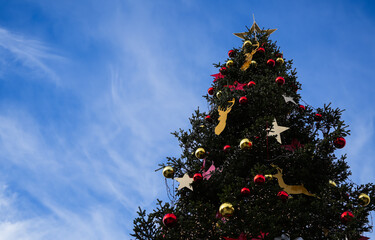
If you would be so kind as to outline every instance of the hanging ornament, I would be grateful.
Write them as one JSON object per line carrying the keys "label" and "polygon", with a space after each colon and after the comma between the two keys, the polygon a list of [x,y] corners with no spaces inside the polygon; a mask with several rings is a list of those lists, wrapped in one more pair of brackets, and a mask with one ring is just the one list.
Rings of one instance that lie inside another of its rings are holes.
{"label": "hanging ornament", "polygon": [[247,97],[244,96],[240,98],[239,101],[240,104],[246,104],[248,101]]}
{"label": "hanging ornament", "polygon": [[220,71],[221,74],[225,75],[227,72],[227,68],[225,67],[221,67],[219,71]]}
{"label": "hanging ornament", "polygon": [[227,116],[228,114],[231,110],[235,102],[235,98],[228,102],[232,104],[225,109],[224,109],[221,107],[218,108],[219,116],[218,121],[219,119],[219,122],[217,126],[215,128],[215,134],[219,136],[224,129],[226,125]]}
{"label": "hanging ornament", "polygon": [[275,80],[278,85],[281,85],[285,84],[285,79],[282,77],[280,76],[275,79],[277,80]]}
{"label": "hanging ornament", "polygon": [[266,53],[265,52],[265,49],[261,47],[257,49],[257,53],[258,52],[262,54]]}
{"label": "hanging ornament", "polygon": [[338,137],[334,142],[334,146],[337,148],[341,149],[342,148],[346,145],[346,141],[345,138],[341,137]]}
{"label": "hanging ornament", "polygon": [[212,122],[212,119],[210,115],[207,115],[205,118],[206,121],[208,122]]}
{"label": "hanging ornament", "polygon": [[250,195],[250,189],[245,187],[241,189],[241,195],[245,197]]}
{"label": "hanging ornament", "polygon": [[256,42],[258,43],[252,45],[255,47],[250,53],[246,53],[245,56],[246,57],[245,60],[244,64],[241,66],[241,70],[244,71],[246,71],[249,67],[252,61],[253,56],[257,51],[259,47],[259,42]]}
{"label": "hanging ornament", "polygon": [[222,95],[222,91],[218,91],[216,94],[216,96],[219,100],[220,99]]}
{"label": "hanging ornament", "polygon": [[254,68],[258,67],[257,66],[257,62],[254,60],[253,59],[250,63],[250,66]]}
{"label": "hanging ornament", "polygon": [[291,102],[296,105],[297,105],[297,104],[292,97],[289,97],[285,95],[282,95],[286,103]]}
{"label": "hanging ornament", "polygon": [[181,178],[176,178],[176,180],[180,183],[178,189],[179,190],[186,187],[187,188],[191,190],[192,192],[193,190],[193,189],[191,185],[193,182],[193,178],[192,178],[187,174],[189,173],[185,173],[183,177]]}
{"label": "hanging ornament", "polygon": [[359,203],[363,206],[367,206],[370,202],[370,198],[367,194],[363,193],[361,193],[358,198]]}
{"label": "hanging ornament", "polygon": [[196,173],[195,175],[194,173],[193,180],[195,182],[199,182],[203,180],[203,177],[201,173]]}
{"label": "hanging ornament", "polygon": [[228,52],[228,56],[231,58],[235,57],[236,53],[234,50],[229,50]]}
{"label": "hanging ornament", "polygon": [[264,184],[265,181],[265,177],[263,175],[259,174],[255,176],[254,179],[254,183],[258,185],[260,185]]}
{"label": "hanging ornament", "polygon": [[247,85],[248,88],[255,86],[257,84],[253,81],[250,81]]}
{"label": "hanging ornament", "polygon": [[242,139],[240,143],[240,148],[243,150],[250,149],[252,147],[252,143],[249,139],[245,138],[246,139]]}
{"label": "hanging ornament", "polygon": [[233,66],[234,63],[233,60],[228,60],[226,63],[226,67],[231,68],[229,67]]}
{"label": "hanging ornament", "polygon": [[214,93],[214,88],[212,87],[211,86],[208,90],[208,94],[211,95],[215,94]]}
{"label": "hanging ornament", "polygon": [[206,154],[205,149],[203,148],[199,148],[195,151],[195,155],[198,159],[202,159],[205,158]]}
{"label": "hanging ornament", "polygon": [[170,213],[166,214],[163,218],[163,224],[167,227],[172,227],[176,225],[177,221],[177,218],[173,213]]}
{"label": "hanging ornament", "polygon": [[264,175],[265,179],[268,181],[273,180],[273,176],[270,174],[266,174],[268,175]]}
{"label": "hanging ornament", "polygon": [[275,61],[273,59],[269,59],[268,61],[267,59],[267,65],[271,67],[274,67],[275,65]]}
{"label": "hanging ornament", "polygon": [[219,210],[220,214],[224,217],[229,217],[233,215],[234,211],[233,205],[231,203],[225,202],[227,203],[223,203],[220,207]]}
{"label": "hanging ornament", "polygon": [[305,111],[306,110],[305,106],[301,105],[299,105],[299,109],[302,111]]}
{"label": "hanging ornament", "polygon": [[289,197],[288,193],[284,191],[279,191],[281,192],[278,192],[277,196],[282,200],[287,200]]}
{"label": "hanging ornament", "polygon": [[244,49],[244,48],[252,46],[252,42],[249,40],[245,40],[247,41],[244,41],[242,48]]}
{"label": "hanging ornament", "polygon": [[229,152],[231,148],[231,146],[229,145],[225,145],[223,149],[225,153],[226,152]]}
{"label": "hanging ornament", "polygon": [[322,114],[318,113],[316,113],[314,117],[315,121],[321,121],[322,119]]}
{"label": "hanging ornament", "polygon": [[272,128],[271,129],[269,128],[267,129],[268,133],[267,135],[270,136],[276,136],[277,141],[281,144],[282,144],[281,137],[281,133],[289,129],[288,127],[279,126],[277,123],[276,118],[275,118],[272,124]]}
{"label": "hanging ornament", "polygon": [[279,66],[280,65],[284,64],[284,59],[280,57],[279,56],[276,60],[276,62]]}
{"label": "hanging ornament", "polygon": [[173,178],[174,174],[174,169],[172,167],[168,166],[167,166],[163,168],[163,172],[162,172],[164,177],[167,178]]}
{"label": "hanging ornament", "polygon": [[346,212],[342,213],[340,218],[341,218],[342,223],[346,224],[347,223],[351,221],[354,217],[353,213],[349,211],[344,211]]}

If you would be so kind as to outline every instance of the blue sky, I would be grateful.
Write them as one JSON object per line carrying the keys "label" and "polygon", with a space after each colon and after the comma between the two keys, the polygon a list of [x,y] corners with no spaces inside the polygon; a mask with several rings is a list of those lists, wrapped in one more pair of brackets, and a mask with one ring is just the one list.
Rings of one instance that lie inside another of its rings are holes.
{"label": "blue sky", "polygon": [[350,126],[352,135],[347,139],[347,146],[339,153],[347,153],[353,180],[358,183],[374,182],[375,164],[373,160],[375,153],[374,130],[375,112],[374,104],[375,28],[375,4],[370,1],[252,1],[222,1],[170,0],[160,1],[92,0],[36,1],[0,0],[0,239],[45,240],[54,239],[59,240],[130,239],[133,218],[139,205],[147,209],[154,208],[156,198],[166,199],[165,182],[160,172],[154,173],[158,163],[163,162],[166,156],[179,156],[180,150],[177,141],[169,133],[180,128],[189,129],[188,118],[199,105],[205,111],[208,106],[202,97],[210,86],[212,79],[210,75],[217,72],[211,64],[226,60],[228,49],[241,46],[241,40],[231,33],[240,32],[252,24],[252,12],[261,27],[279,29],[270,37],[277,41],[287,59],[293,59],[303,89],[301,93],[304,100],[316,108],[332,101],[333,106],[346,109],[343,117]]}

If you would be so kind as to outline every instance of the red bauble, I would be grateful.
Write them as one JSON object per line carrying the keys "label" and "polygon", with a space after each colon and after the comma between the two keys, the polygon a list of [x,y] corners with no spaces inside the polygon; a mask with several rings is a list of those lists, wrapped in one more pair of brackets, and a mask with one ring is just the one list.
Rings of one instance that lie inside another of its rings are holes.
{"label": "red bauble", "polygon": [[257,52],[265,54],[263,53],[265,53],[265,49],[261,47],[259,48],[258,48]]}
{"label": "red bauble", "polygon": [[314,117],[315,121],[321,121],[322,119],[322,115],[318,113],[316,113]]}
{"label": "red bauble", "polygon": [[210,115],[207,115],[205,118],[206,121],[211,122],[212,122],[212,119]]}
{"label": "red bauble", "polygon": [[283,191],[281,191],[276,195],[282,200],[287,200],[289,196],[287,192]]}
{"label": "red bauble", "polygon": [[251,81],[247,84],[247,88],[248,86],[249,88],[256,85],[257,84],[253,81]]}
{"label": "red bauble", "polygon": [[231,149],[231,146],[229,145],[225,145],[223,149],[226,153],[227,152]]}
{"label": "red bauble", "polygon": [[198,173],[194,174],[193,178],[194,182],[199,182],[203,180],[203,177],[201,173]]}
{"label": "red bauble", "polygon": [[214,93],[214,88],[212,87],[211,86],[208,90],[208,94],[211,95],[215,94]]}
{"label": "red bauble", "polygon": [[285,79],[283,77],[279,76],[280,77],[277,77],[275,81],[276,81],[277,84],[281,85],[285,84]]}
{"label": "red bauble", "polygon": [[269,67],[274,67],[275,65],[275,61],[273,59],[270,59],[267,61],[267,65],[271,66]]}
{"label": "red bauble", "polygon": [[341,220],[344,224],[347,223],[353,219],[354,217],[353,213],[349,211],[345,211],[345,212],[341,214]]}
{"label": "red bauble", "polygon": [[228,52],[228,56],[231,58],[235,57],[236,54],[234,50],[229,50]]}
{"label": "red bauble", "polygon": [[163,218],[163,224],[167,227],[172,227],[176,225],[177,221],[177,218],[173,213],[170,213],[166,214]]}
{"label": "red bauble", "polygon": [[250,189],[245,187],[241,189],[241,195],[244,196],[249,196],[250,194]]}
{"label": "red bauble", "polygon": [[219,70],[221,74],[225,75],[227,71],[227,68],[225,67],[221,67],[223,68],[219,68],[221,69]]}
{"label": "red bauble", "polygon": [[259,174],[255,176],[254,179],[254,183],[259,185],[264,184],[265,180],[265,177],[262,175]]}
{"label": "red bauble", "polygon": [[334,145],[335,147],[340,149],[343,148],[346,144],[346,140],[342,137],[337,138],[334,142]]}
{"label": "red bauble", "polygon": [[239,101],[240,104],[246,104],[248,101],[247,97],[244,96],[240,98]]}
{"label": "red bauble", "polygon": [[306,109],[305,106],[301,105],[299,105],[299,109],[303,111]]}

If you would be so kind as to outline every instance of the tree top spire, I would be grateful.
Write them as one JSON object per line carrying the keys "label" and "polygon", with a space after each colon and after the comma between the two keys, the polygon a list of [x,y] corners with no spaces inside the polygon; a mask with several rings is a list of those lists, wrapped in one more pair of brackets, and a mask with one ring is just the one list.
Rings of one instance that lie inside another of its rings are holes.
{"label": "tree top spire", "polygon": [[246,39],[245,37],[246,35],[250,35],[256,32],[259,33],[266,33],[264,34],[269,35],[271,34],[278,29],[273,29],[261,30],[259,26],[257,24],[255,20],[254,14],[253,17],[253,24],[248,32],[236,33],[232,33],[236,36],[240,38],[245,40]]}

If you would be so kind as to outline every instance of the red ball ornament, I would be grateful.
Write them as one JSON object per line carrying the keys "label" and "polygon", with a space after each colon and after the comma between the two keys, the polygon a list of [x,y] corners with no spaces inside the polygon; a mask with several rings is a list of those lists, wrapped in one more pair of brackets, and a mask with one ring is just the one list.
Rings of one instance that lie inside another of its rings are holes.
{"label": "red ball ornament", "polygon": [[172,227],[176,225],[177,221],[177,218],[173,213],[170,213],[166,214],[163,218],[163,224],[167,227]]}
{"label": "red ball ornament", "polygon": [[334,145],[335,147],[340,149],[343,148],[346,144],[346,140],[342,137],[337,138],[334,142]]}
{"label": "red ball ornament", "polygon": [[306,109],[305,106],[301,105],[299,105],[299,109],[303,111]]}
{"label": "red ball ornament", "polygon": [[265,49],[261,47],[259,48],[258,48],[257,52],[264,54],[265,53]]}
{"label": "red ball ornament", "polygon": [[280,77],[277,77],[275,81],[276,81],[277,84],[281,85],[285,84],[285,79],[283,77],[279,76]]}
{"label": "red ball ornament", "polygon": [[255,176],[254,179],[254,183],[259,185],[264,184],[265,180],[265,177],[262,175],[259,174]]}
{"label": "red ball ornament", "polygon": [[249,196],[250,194],[250,189],[245,187],[241,189],[241,195],[244,196]]}
{"label": "red ball ornament", "polygon": [[234,50],[229,50],[228,52],[228,56],[231,58],[235,57],[235,55],[236,55]]}
{"label": "red ball ornament", "polygon": [[210,115],[207,115],[205,118],[206,121],[211,122],[212,122],[212,119]]}
{"label": "red ball ornament", "polygon": [[316,113],[314,117],[315,121],[321,121],[322,119],[322,115],[318,113]]}
{"label": "red ball ornament", "polygon": [[247,97],[244,96],[240,98],[239,101],[240,104],[246,104],[248,101]]}
{"label": "red ball ornament", "polygon": [[211,95],[215,94],[214,93],[214,88],[212,87],[211,86],[208,90],[208,94]]}
{"label": "red ball ornament", "polygon": [[195,182],[199,182],[203,180],[203,177],[201,173],[196,173],[195,175],[194,173],[193,180]]}
{"label": "red ball ornament", "polygon": [[249,88],[256,85],[257,84],[253,81],[251,81],[247,84],[247,88],[248,86]]}
{"label": "red ball ornament", "polygon": [[225,145],[223,149],[226,153],[227,152],[231,149],[231,146],[229,145]]}
{"label": "red ball ornament", "polygon": [[225,75],[227,71],[227,68],[225,67],[221,67],[223,68],[219,68],[221,69],[219,70],[221,74]]}
{"label": "red ball ornament", "polygon": [[287,200],[289,197],[288,193],[284,191],[280,191],[277,195],[281,200]]}
{"label": "red ball ornament", "polygon": [[267,61],[267,65],[271,66],[269,67],[274,67],[275,65],[275,61],[273,59],[270,59]]}
{"label": "red ball ornament", "polygon": [[349,211],[345,211],[345,212],[341,214],[341,221],[345,224],[352,220],[354,217],[353,213]]}

